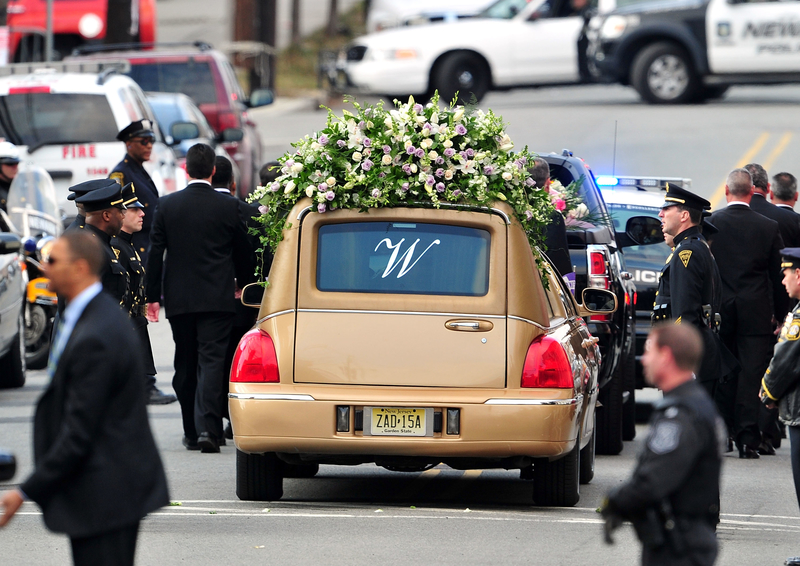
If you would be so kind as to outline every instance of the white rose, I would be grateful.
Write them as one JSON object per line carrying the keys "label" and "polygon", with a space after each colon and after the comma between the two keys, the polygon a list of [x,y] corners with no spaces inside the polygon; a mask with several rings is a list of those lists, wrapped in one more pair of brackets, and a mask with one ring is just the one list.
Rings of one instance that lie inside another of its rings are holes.
{"label": "white rose", "polygon": [[298,173],[302,171],[303,167],[304,166],[300,163],[295,163],[291,168],[292,173]]}
{"label": "white rose", "polygon": [[335,178],[331,176],[326,179],[326,183],[329,187],[333,187],[336,183],[336,179]]}
{"label": "white rose", "polygon": [[383,165],[389,165],[392,163],[392,159],[391,155],[387,154],[385,154],[382,158],[381,162],[382,162]]}
{"label": "white rose", "polygon": [[404,148],[406,148],[407,150],[408,147],[413,145],[412,141],[410,139],[406,138],[404,142]]}
{"label": "white rose", "polygon": [[315,187],[313,186],[309,186],[305,191],[305,192],[308,197],[312,197],[314,195],[315,191]]}
{"label": "white rose", "polygon": [[362,157],[362,154],[359,152],[354,152],[352,156],[352,159],[357,162],[361,161]]}
{"label": "white rose", "polygon": [[296,186],[295,182],[290,180],[286,185],[284,189],[284,194],[288,194],[292,192]]}
{"label": "white rose", "polygon": [[410,168],[412,173],[416,173],[418,169],[416,164],[412,163],[411,165],[410,163]]}
{"label": "white rose", "polygon": [[438,158],[438,154],[437,152],[432,150],[428,153],[428,157],[432,160],[434,160]]}
{"label": "white rose", "polygon": [[320,150],[322,147],[322,145],[317,142],[312,142],[311,147],[312,150]]}
{"label": "white rose", "polygon": [[445,148],[449,148],[453,146],[453,142],[449,139],[447,139],[443,142],[443,145]]}
{"label": "white rose", "polygon": [[507,181],[509,181],[511,180],[513,176],[512,173],[508,172],[504,172],[502,175],[502,178]]}
{"label": "white rose", "polygon": [[392,128],[393,123],[392,120],[391,116],[387,116],[384,121],[385,126],[388,128]]}
{"label": "white rose", "polygon": [[449,181],[450,180],[453,178],[454,174],[452,170],[451,169],[447,169],[444,174],[444,178]]}
{"label": "white rose", "polygon": [[429,149],[433,144],[433,140],[429,139],[431,138],[425,138],[427,139],[423,139],[420,143],[420,146],[425,149]]}

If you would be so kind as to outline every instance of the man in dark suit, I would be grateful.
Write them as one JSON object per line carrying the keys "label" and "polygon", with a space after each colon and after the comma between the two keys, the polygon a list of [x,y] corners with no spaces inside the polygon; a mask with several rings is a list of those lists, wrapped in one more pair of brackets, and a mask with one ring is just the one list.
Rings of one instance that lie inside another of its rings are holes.
{"label": "man in dark suit", "polygon": [[[163,279],[163,301],[172,330],[175,347],[173,386],[181,406],[184,434],[183,444],[190,450],[199,448],[204,452],[218,452],[223,435],[222,419],[227,401],[227,383],[229,368],[225,368],[225,359],[234,313],[235,280],[247,280],[250,263],[248,256],[249,245],[237,200],[215,191],[210,183],[215,167],[215,155],[212,147],[198,143],[187,151],[186,168],[191,183],[183,190],[161,198],[151,231],[151,251],[147,267],[148,274],[146,291],[148,321],[157,322],[159,313]],[[165,267],[164,252],[168,255]]]}
{"label": "man in dark suit", "polygon": [[[564,218],[560,212],[554,211],[546,228],[544,240],[547,254],[559,272],[563,276],[574,271],[569,253],[566,231],[566,226]],[[530,173],[536,185],[549,193],[551,179],[548,162],[541,158],[535,158]]]}
{"label": "man in dark suit", "polygon": [[794,206],[798,200],[797,185],[797,179],[791,173],[785,172],[780,172],[773,176],[773,181],[771,189],[771,199],[774,204],[779,207],[788,210],[797,214],[794,210]]}
{"label": "man in dark suit", "polygon": [[34,421],[34,472],[17,490],[6,492],[0,501],[6,512],[0,519],[0,526],[5,526],[26,498],[40,504],[46,526],[53,531],[66,533],[71,539],[73,557],[75,565],[133,565],[140,520],[149,513],[169,503],[167,484],[161,460],[148,423],[144,382],[141,378],[140,344],[134,330],[114,299],[102,291],[99,275],[104,259],[100,243],[86,232],[75,230],[66,233],[54,243],[46,270],[51,288],[69,301],[51,349],[48,371],[51,380],[37,405]]}
{"label": "man in dark suit", "polygon": [[742,368],[738,378],[731,379],[718,389],[716,399],[732,435],[736,440],[741,458],[757,458],[761,437],[758,421],[760,403],[758,397],[759,382],[770,361],[774,337],[775,313],[773,297],[774,279],[780,277],[780,250],[783,246],[778,223],[753,211],[750,207],[753,192],[752,177],[746,169],[735,169],[729,174],[725,189],[728,207],[712,214],[710,221],[718,230],[709,243],[717,263],[723,286],[720,335],[727,348],[736,356]]}

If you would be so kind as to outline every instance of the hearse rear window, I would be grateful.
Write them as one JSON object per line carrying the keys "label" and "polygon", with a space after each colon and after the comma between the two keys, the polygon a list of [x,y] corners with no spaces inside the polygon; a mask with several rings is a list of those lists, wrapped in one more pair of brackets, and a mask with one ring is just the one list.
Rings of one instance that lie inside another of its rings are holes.
{"label": "hearse rear window", "polygon": [[325,225],[319,228],[317,267],[317,288],[322,291],[340,292],[482,296],[488,293],[489,277],[490,233],[485,230],[457,226],[407,222],[361,222],[355,223]]}

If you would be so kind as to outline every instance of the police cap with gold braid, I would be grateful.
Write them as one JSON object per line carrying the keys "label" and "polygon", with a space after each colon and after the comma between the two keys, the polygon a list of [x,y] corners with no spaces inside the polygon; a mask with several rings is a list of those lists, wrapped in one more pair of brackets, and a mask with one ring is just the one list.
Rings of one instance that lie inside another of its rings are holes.
{"label": "police cap with gold braid", "polygon": [[781,271],[788,268],[795,269],[800,269],[800,247],[796,247],[792,248],[785,248],[780,250],[782,258],[781,261]]}
{"label": "police cap with gold braid", "polygon": [[140,202],[136,196],[134,186],[132,182],[122,187],[121,194],[123,198],[123,203],[126,208],[144,208],[143,204]]}
{"label": "police cap with gold braid", "polygon": [[667,184],[665,199],[662,209],[672,206],[681,205],[701,211],[710,209],[711,205],[709,201],[679,186]]}
{"label": "police cap with gold braid", "polygon": [[112,179],[95,179],[80,183],[69,188],[70,193],[67,197],[68,200],[74,200],[90,192],[111,186],[111,184],[117,182]]}
{"label": "police cap with gold braid", "polygon": [[104,210],[114,207],[124,210],[126,209],[122,192],[122,187],[114,181],[112,185],[89,192],[75,199],[75,202],[83,204],[86,212],[92,212]]}
{"label": "police cap with gold braid", "polygon": [[155,139],[155,134],[153,128],[153,123],[149,120],[143,119],[131,123],[119,132],[117,136],[117,140],[125,142],[137,137],[139,137]]}

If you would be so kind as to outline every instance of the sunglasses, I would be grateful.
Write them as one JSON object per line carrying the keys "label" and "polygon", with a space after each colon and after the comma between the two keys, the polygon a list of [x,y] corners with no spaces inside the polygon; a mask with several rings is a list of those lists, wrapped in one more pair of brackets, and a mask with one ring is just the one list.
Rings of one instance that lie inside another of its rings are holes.
{"label": "sunglasses", "polygon": [[151,146],[155,143],[153,138],[137,138],[135,141],[139,144],[144,147]]}

